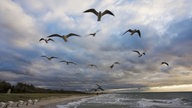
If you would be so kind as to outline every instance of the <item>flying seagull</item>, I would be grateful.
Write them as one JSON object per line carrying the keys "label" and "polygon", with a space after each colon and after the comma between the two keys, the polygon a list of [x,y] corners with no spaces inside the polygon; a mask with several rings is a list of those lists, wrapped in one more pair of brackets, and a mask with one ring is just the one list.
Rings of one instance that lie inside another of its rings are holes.
{"label": "flying seagull", "polygon": [[53,41],[54,43],[54,40],[50,38],[46,39],[45,38],[41,38],[39,41],[39,42],[43,40],[47,43],[49,42],[47,41]]}
{"label": "flying seagull", "polygon": [[104,91],[104,90],[99,84],[95,84],[97,85],[97,90],[101,90]]}
{"label": "flying seagull", "polygon": [[79,37],[81,36],[73,33],[70,33],[66,35],[53,34],[47,37],[59,37],[63,39],[64,39],[65,42],[67,42],[67,38],[72,37],[70,36],[75,36]]}
{"label": "flying seagull", "polygon": [[143,55],[145,55],[145,52],[141,53],[139,51],[135,50],[132,51],[135,52],[139,55],[138,57],[141,57]]}
{"label": "flying seagull", "polygon": [[98,67],[94,64],[89,64],[88,66],[97,68]]}
{"label": "flying seagull", "polygon": [[76,65],[76,63],[69,61],[63,60],[59,62],[65,62],[67,65],[72,64]]}
{"label": "flying seagull", "polygon": [[91,36],[95,37],[96,33],[97,32],[93,33],[90,33],[89,36]]}
{"label": "flying seagull", "polygon": [[115,62],[110,66],[111,70],[113,68],[115,64],[121,64],[119,62]]}
{"label": "flying seagull", "polygon": [[170,65],[166,62],[161,62],[161,66],[162,65],[164,64],[168,66]]}
{"label": "flying seagull", "polygon": [[42,56],[40,57],[44,57],[48,59],[48,60],[57,59],[58,59],[58,57],[50,56],[52,57]]}
{"label": "flying seagull", "polygon": [[107,10],[106,10],[103,12],[99,11],[98,13],[95,9],[89,9],[85,11],[84,12],[84,13],[91,12],[97,16],[98,17],[97,21],[101,21],[101,17],[107,14],[114,16],[115,16],[111,11]]}
{"label": "flying seagull", "polygon": [[98,29],[96,32],[88,34],[88,36],[91,36],[95,37],[96,35],[99,31]]}
{"label": "flying seagull", "polygon": [[136,29],[129,29],[122,34],[122,35],[126,34],[128,32],[132,33],[129,35],[133,35],[134,33],[138,33],[138,34],[141,39],[141,34],[140,30]]}

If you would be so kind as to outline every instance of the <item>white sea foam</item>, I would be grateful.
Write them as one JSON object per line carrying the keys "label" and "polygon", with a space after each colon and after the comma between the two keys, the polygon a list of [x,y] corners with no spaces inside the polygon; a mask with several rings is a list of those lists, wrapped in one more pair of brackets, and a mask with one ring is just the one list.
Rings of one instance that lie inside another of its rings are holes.
{"label": "white sea foam", "polygon": [[86,98],[75,101],[70,102],[64,105],[56,105],[57,108],[72,108],[70,107],[74,108],[77,108],[80,104],[85,102],[93,98],[93,97],[89,98]]}
{"label": "white sea foam", "polygon": [[160,107],[173,108],[190,108],[192,107],[187,105],[181,100],[183,99],[177,98],[173,99],[166,100],[158,99],[142,99],[137,102],[138,106],[138,107],[143,108],[154,108],[156,106]]}
{"label": "white sea foam", "polygon": [[[166,99],[153,99],[141,98],[125,97],[124,95],[116,94],[104,94],[106,95],[101,95],[89,98],[83,99],[76,101],[70,102],[64,105],[57,105],[57,108],[77,108],[77,107],[82,105],[83,103],[83,106],[89,105],[98,105],[105,106],[107,107],[105,108],[110,108],[106,106],[109,106],[112,105],[129,107],[134,108],[154,108],[158,107],[173,108],[192,108],[191,105],[191,101],[190,104],[186,103],[182,98]],[[116,108],[120,108],[122,107],[118,107]]]}

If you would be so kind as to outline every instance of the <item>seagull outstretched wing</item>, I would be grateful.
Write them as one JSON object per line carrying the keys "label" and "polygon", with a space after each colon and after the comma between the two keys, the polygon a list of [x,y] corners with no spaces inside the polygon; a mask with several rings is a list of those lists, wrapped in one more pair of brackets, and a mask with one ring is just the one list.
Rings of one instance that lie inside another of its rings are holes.
{"label": "seagull outstretched wing", "polygon": [[41,38],[39,41],[46,40],[43,38]]}
{"label": "seagull outstretched wing", "polygon": [[79,37],[81,36],[73,33],[69,33],[67,36],[66,34],[67,38],[72,36],[76,36]]}
{"label": "seagull outstretched wing", "polygon": [[53,41],[54,43],[54,40],[50,38],[46,40],[49,41]]}
{"label": "seagull outstretched wing", "polygon": [[58,34],[53,34],[48,36],[49,37],[64,37]]}
{"label": "seagull outstretched wing", "polygon": [[115,16],[111,11],[107,10],[105,10],[102,14],[103,17],[105,14],[109,14],[110,15]]}
{"label": "seagull outstretched wing", "polygon": [[128,32],[132,32],[132,30],[130,29],[126,30],[122,35],[124,35]]}
{"label": "seagull outstretched wing", "polygon": [[141,34],[140,30],[137,30],[137,32],[140,38],[141,38]]}
{"label": "seagull outstretched wing", "polygon": [[84,13],[91,12],[95,14],[97,16],[98,16],[98,12],[94,9],[89,9],[85,11],[84,12]]}
{"label": "seagull outstretched wing", "polygon": [[170,65],[166,62],[161,62],[161,65],[164,64],[168,66]]}
{"label": "seagull outstretched wing", "polygon": [[136,50],[135,50],[132,51],[135,52],[140,55],[142,54],[138,51]]}

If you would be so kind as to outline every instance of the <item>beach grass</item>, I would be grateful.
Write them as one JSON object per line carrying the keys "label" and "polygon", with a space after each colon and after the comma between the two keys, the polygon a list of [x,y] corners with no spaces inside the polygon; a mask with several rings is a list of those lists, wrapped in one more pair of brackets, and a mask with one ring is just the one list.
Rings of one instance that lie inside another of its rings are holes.
{"label": "beach grass", "polygon": [[54,97],[59,98],[68,97],[76,95],[78,96],[81,95],[87,95],[89,94],[73,93],[75,94],[71,93],[70,94],[60,93],[15,93],[7,94],[1,93],[0,96],[0,102],[15,101],[22,100],[24,101],[30,99],[41,99],[39,100],[49,98],[56,98]]}

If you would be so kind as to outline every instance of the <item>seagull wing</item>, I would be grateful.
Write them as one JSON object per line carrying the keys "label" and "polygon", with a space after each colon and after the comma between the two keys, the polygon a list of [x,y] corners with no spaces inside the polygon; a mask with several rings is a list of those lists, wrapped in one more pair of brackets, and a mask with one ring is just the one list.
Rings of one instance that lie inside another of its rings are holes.
{"label": "seagull wing", "polygon": [[48,36],[49,37],[62,37],[60,38],[64,37],[58,34],[53,34]]}
{"label": "seagull wing", "polygon": [[126,34],[128,32],[133,32],[131,31],[133,30],[129,29],[122,34],[122,35]]}
{"label": "seagull wing", "polygon": [[122,35],[125,35],[128,31],[129,30],[125,31]]}
{"label": "seagull wing", "polygon": [[98,84],[95,84],[99,87],[96,89],[99,89],[103,91],[105,90]]}
{"label": "seagull wing", "polygon": [[48,59],[50,58],[46,56],[42,56],[40,57],[44,57]]}
{"label": "seagull wing", "polygon": [[91,12],[95,14],[97,16],[98,16],[98,12],[94,9],[89,9],[85,11],[84,12],[84,13]]}
{"label": "seagull wing", "polygon": [[140,55],[141,55],[139,51],[135,50],[132,51],[135,52],[139,54]]}
{"label": "seagull wing", "polygon": [[73,33],[69,33],[67,36],[66,34],[67,38],[71,36],[75,36],[79,37],[81,36]]}
{"label": "seagull wing", "polygon": [[63,61],[59,61],[62,62],[68,62],[64,60],[61,60]]}
{"label": "seagull wing", "polygon": [[140,38],[141,38],[141,34],[140,30],[137,30],[137,32]]}
{"label": "seagull wing", "polygon": [[98,84],[95,84],[99,87],[102,87]]}
{"label": "seagull wing", "polygon": [[76,63],[72,62],[67,62],[75,65],[78,65]]}
{"label": "seagull wing", "polygon": [[106,14],[111,14],[109,15],[115,16],[111,11],[107,10],[105,10],[102,14],[102,16]]}
{"label": "seagull wing", "polygon": [[168,66],[170,65],[166,62],[162,62],[161,64],[166,64]]}
{"label": "seagull wing", "polygon": [[42,57],[46,57],[47,59],[47,56],[40,56]]}
{"label": "seagull wing", "polygon": [[46,41],[53,41],[54,43],[54,40],[50,38]]}
{"label": "seagull wing", "polygon": [[50,59],[55,59],[53,58],[57,59],[59,57],[55,57],[54,56],[50,57]]}
{"label": "seagull wing", "polygon": [[89,64],[88,66],[95,67],[97,68],[97,66],[93,64]]}
{"label": "seagull wing", "polygon": [[105,90],[101,87],[97,88],[101,90],[103,91]]}
{"label": "seagull wing", "polygon": [[46,40],[43,38],[41,38],[39,41]]}

